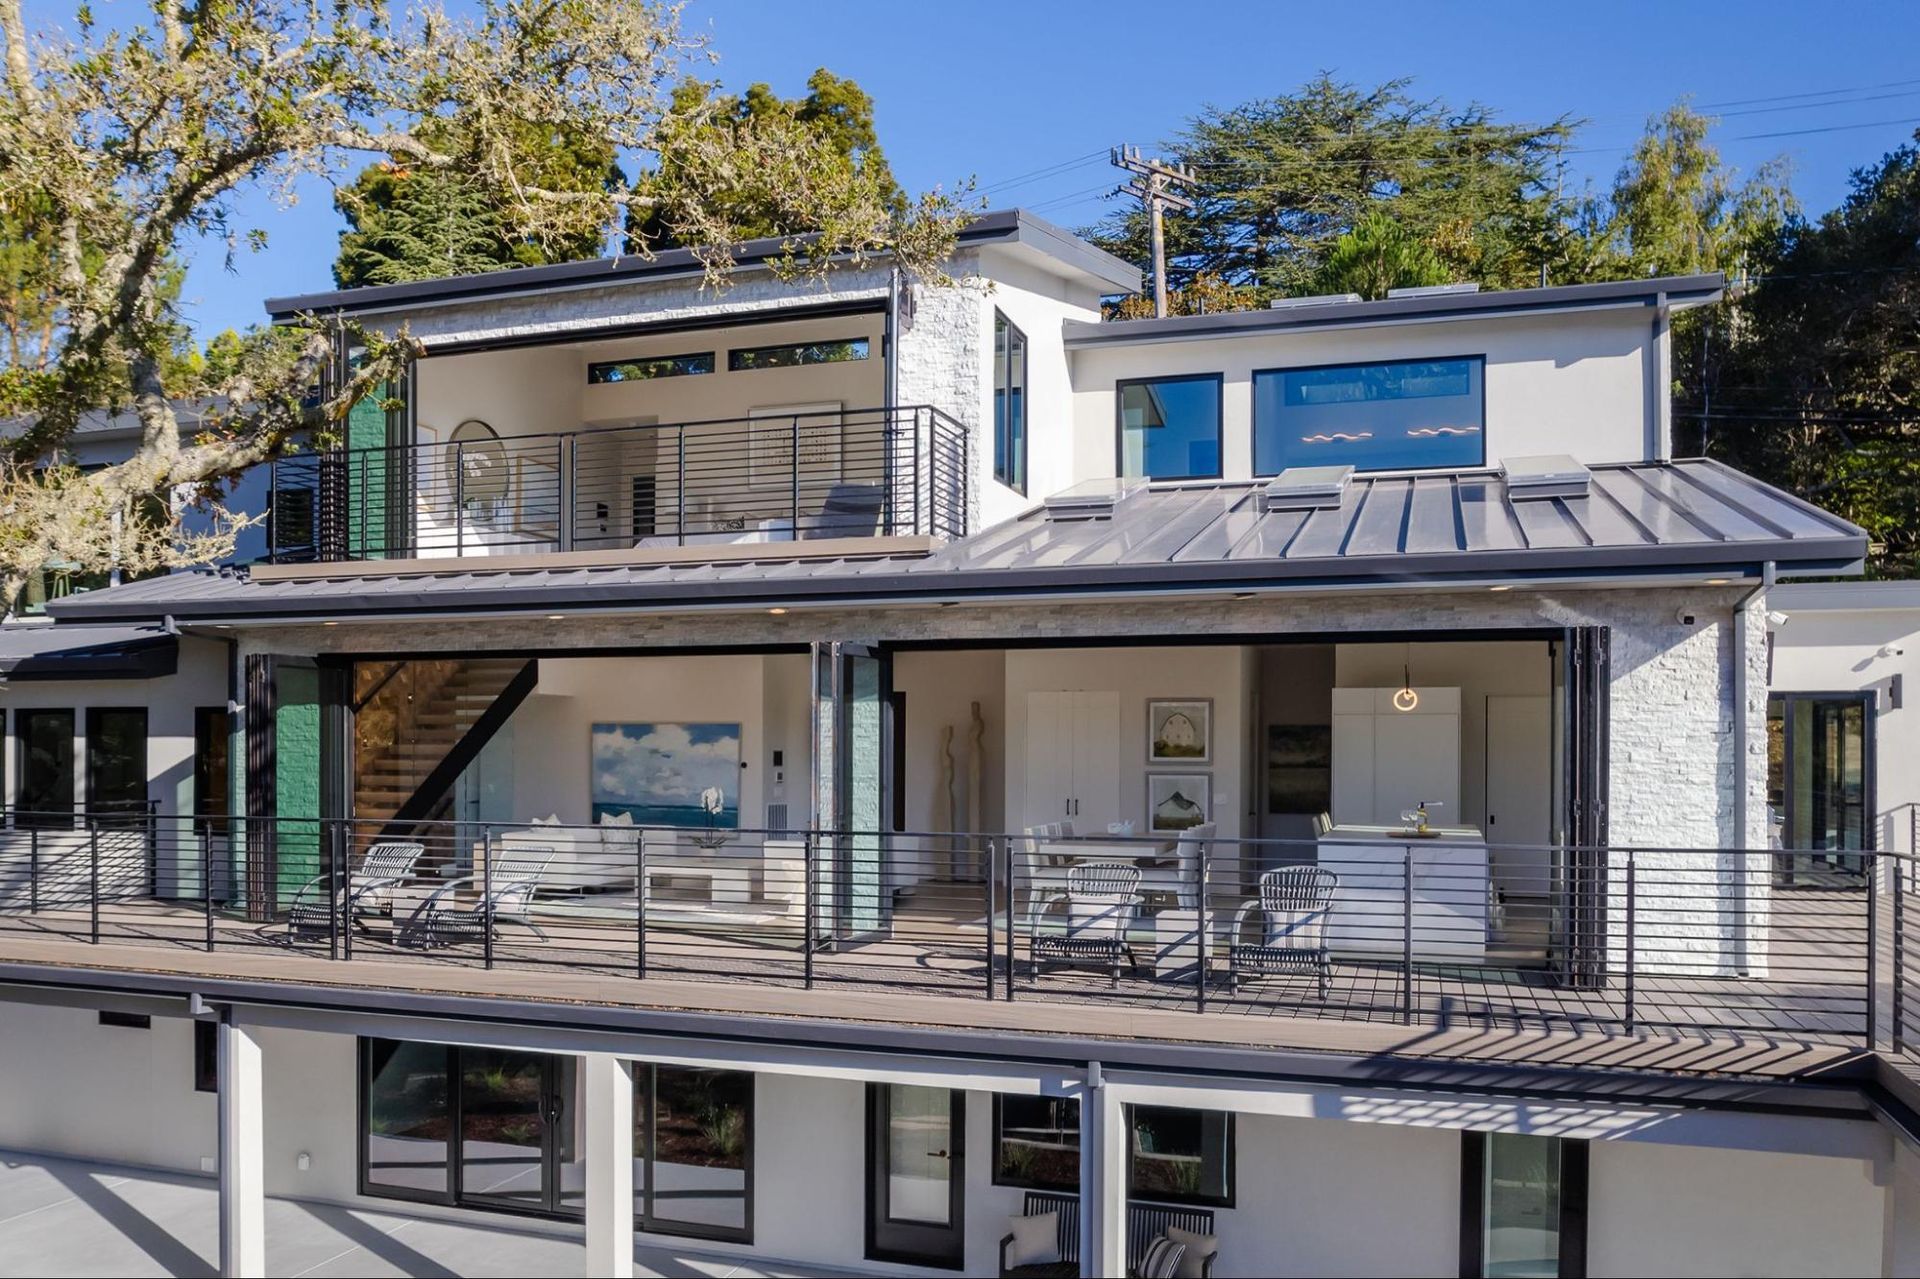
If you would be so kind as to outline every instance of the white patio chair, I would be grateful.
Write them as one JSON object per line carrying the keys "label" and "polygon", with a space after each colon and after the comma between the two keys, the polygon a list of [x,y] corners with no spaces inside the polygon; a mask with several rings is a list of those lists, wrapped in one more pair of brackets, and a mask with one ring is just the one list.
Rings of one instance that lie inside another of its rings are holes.
{"label": "white patio chair", "polygon": [[332,876],[321,874],[298,888],[288,910],[288,935],[328,931],[336,908],[342,921],[365,929],[365,918],[391,912],[392,890],[412,878],[417,861],[425,853],[423,844],[409,841],[382,841],[369,846],[357,867],[349,871],[344,891],[337,896],[331,887]]}
{"label": "white patio chair", "polygon": [[1075,865],[1066,870],[1066,890],[1049,895],[1035,894],[1029,913],[1029,948],[1036,978],[1044,963],[1091,964],[1108,968],[1113,982],[1117,985],[1123,960],[1132,968],[1139,967],[1128,941],[1128,930],[1136,918],[1141,873],[1137,866],[1097,862]]}
{"label": "white patio chair", "polygon": [[[1229,950],[1230,990],[1237,993],[1241,983],[1281,976],[1311,975],[1317,979],[1319,1000],[1325,1001],[1330,983],[1330,959],[1325,940],[1327,922],[1339,877],[1318,866],[1291,866],[1268,871],[1259,878],[1259,899],[1246,902],[1235,917]],[[1261,919],[1258,941],[1242,941],[1246,927],[1257,912]]]}
{"label": "white patio chair", "polygon": [[[489,872],[448,881],[421,905],[402,931],[418,944],[428,946],[485,937],[490,925],[496,938],[500,922],[516,923],[529,929],[540,941],[548,940],[547,933],[532,920],[533,901],[555,853],[553,849],[521,845],[497,855]],[[479,893],[462,900],[461,893],[471,893],[477,886]]]}
{"label": "white patio chair", "polygon": [[1217,832],[1217,823],[1203,823],[1181,832],[1177,838],[1172,864],[1149,867],[1143,874],[1142,890],[1174,895],[1180,908],[1197,909],[1200,905],[1201,886],[1200,881],[1202,863]]}

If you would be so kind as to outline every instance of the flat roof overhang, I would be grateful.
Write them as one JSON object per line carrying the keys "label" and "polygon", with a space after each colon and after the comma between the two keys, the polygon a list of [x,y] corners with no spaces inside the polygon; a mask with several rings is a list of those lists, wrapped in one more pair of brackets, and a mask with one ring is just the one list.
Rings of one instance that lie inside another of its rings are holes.
{"label": "flat roof overhang", "polygon": [[177,672],[179,638],[160,627],[14,623],[0,627],[0,683],[81,680],[141,680],[166,677]]}

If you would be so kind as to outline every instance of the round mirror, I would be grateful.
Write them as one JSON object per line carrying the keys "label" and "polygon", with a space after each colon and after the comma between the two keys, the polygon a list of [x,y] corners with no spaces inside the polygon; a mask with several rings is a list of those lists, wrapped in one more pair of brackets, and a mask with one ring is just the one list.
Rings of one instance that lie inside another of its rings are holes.
{"label": "round mirror", "polygon": [[458,492],[463,503],[496,502],[506,497],[508,486],[508,460],[500,437],[492,427],[479,419],[467,419],[452,430],[446,461],[449,492]]}

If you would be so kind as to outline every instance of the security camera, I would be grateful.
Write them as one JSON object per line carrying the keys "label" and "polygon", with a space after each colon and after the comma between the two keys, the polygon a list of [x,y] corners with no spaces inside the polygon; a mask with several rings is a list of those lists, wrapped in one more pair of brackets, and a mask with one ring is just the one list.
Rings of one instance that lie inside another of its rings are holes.
{"label": "security camera", "polygon": [[1783,628],[1789,619],[1790,615],[1784,612],[1776,610],[1770,610],[1766,615],[1766,622],[1769,628],[1776,630]]}
{"label": "security camera", "polygon": [[1683,605],[1676,611],[1676,621],[1683,626],[1690,627],[1696,624],[1696,615],[1693,609]]}
{"label": "security camera", "polygon": [[1882,645],[1876,654],[1881,658],[1888,658],[1904,656],[1904,648],[1893,644]]}

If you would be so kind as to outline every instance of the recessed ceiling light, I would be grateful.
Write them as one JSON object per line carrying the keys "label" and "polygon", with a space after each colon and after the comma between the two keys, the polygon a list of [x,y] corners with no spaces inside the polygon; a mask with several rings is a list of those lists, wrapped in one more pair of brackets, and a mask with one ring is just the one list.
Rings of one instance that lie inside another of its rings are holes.
{"label": "recessed ceiling light", "polygon": [[768,609],[768,614],[776,616],[785,615],[788,611],[785,607],[776,607]]}
{"label": "recessed ceiling light", "polygon": [[1236,592],[1233,597],[1236,601],[1249,601],[1256,598],[1255,592]]}
{"label": "recessed ceiling light", "polygon": [[1513,588],[1509,585],[1495,585],[1488,588],[1492,592],[1504,592],[1509,591]]}
{"label": "recessed ceiling light", "polygon": [[333,627],[339,625],[338,621],[329,620],[323,621],[322,625],[328,627]]}
{"label": "recessed ceiling light", "polygon": [[1723,586],[1729,584],[1729,579],[1725,578],[1713,578],[1705,580],[1707,585],[1716,586]]}
{"label": "recessed ceiling light", "polygon": [[558,614],[551,614],[553,615],[548,615],[547,620],[552,621],[558,621],[565,620],[566,615]]}

